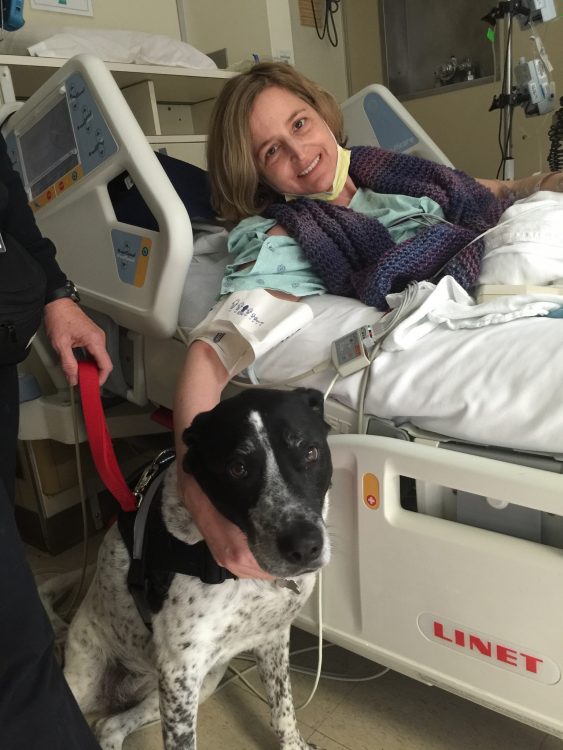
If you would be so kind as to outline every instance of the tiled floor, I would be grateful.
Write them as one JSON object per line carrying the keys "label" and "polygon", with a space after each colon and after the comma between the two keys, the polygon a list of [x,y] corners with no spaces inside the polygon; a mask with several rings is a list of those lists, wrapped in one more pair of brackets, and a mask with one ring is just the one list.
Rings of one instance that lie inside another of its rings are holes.
{"label": "tiled floor", "polygon": [[[540,732],[436,688],[431,688],[393,672],[388,672],[377,680],[368,682],[341,682],[322,680],[313,702],[298,715],[303,737],[324,750],[563,750],[563,741]],[[278,746],[269,726],[268,709],[241,683],[231,683],[211,697],[200,709],[198,730],[200,750],[276,750]],[[324,652],[323,667],[326,671],[353,676],[364,676],[376,673],[381,669],[372,663],[332,646]],[[54,558],[28,547],[28,556],[35,573],[44,578],[46,573],[78,568],[82,558],[81,548],[77,547]],[[159,726],[154,724],[141,730],[127,738],[123,750],[163,750]],[[294,673],[292,678],[296,706],[308,698],[314,677]],[[297,630],[294,637],[296,649],[313,643],[313,637]],[[307,654],[295,659],[314,667],[316,654]],[[89,560],[94,561],[98,539],[90,547]],[[258,686],[257,676],[250,672],[248,679]],[[236,668],[243,669],[248,665],[238,659]]]}

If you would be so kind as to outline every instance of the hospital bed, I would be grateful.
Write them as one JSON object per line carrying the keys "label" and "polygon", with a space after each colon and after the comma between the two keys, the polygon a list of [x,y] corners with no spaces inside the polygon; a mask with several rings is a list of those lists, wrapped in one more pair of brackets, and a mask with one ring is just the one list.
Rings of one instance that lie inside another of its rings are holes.
{"label": "hospital bed", "polygon": [[[329,523],[334,545],[332,562],[324,574],[323,626],[326,639],[425,683],[435,685],[563,738],[563,522],[562,435],[563,417],[554,382],[563,365],[563,326],[559,320],[529,320],[487,330],[476,343],[474,331],[432,333],[435,349],[422,342],[398,352],[383,351],[373,363],[363,417],[358,426],[357,393],[361,373],[337,380],[326,405],[334,470]],[[220,233],[197,234],[184,203],[180,201],[105,66],[95,58],[81,57],[71,60],[46,83],[3,126],[11,156],[20,171],[41,229],[55,241],[63,267],[80,288],[84,304],[107,329],[116,369],[110,388],[140,410],[171,406],[175,381],[186,347],[174,334],[179,321],[186,328],[202,317],[213,300],[225,258],[208,239]],[[325,296],[310,299],[315,321],[256,362],[255,373],[261,381],[283,380],[328,359],[333,338],[378,320],[379,314],[355,301]],[[385,89],[372,86],[343,106],[351,142],[377,142],[448,163],[447,159]],[[158,230],[120,220],[110,188],[116,180],[139,192],[158,225]],[[65,440],[68,430],[49,427],[50,397],[40,397],[23,417],[22,434],[32,437],[38,424],[42,435]],[[311,373],[301,383],[325,389],[332,376],[328,367]],[[318,617],[313,596],[298,623],[314,631]],[[383,120],[397,139],[387,142],[376,129]],[[442,389],[449,379],[454,380],[454,398]],[[420,396],[416,406],[406,400],[413,392]],[[50,367],[47,347],[41,354]],[[33,164],[41,154],[41,170]]]}

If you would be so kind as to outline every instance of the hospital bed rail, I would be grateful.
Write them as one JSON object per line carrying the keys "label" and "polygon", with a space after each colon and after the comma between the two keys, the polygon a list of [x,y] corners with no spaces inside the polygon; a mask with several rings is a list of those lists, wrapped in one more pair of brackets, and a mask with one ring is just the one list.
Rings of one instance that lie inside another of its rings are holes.
{"label": "hospital bed rail", "polygon": [[[481,457],[449,452],[402,440],[368,435],[334,435],[329,438],[334,468],[328,528],[333,540],[333,558],[323,577],[323,633],[329,641],[425,683],[439,687],[559,737],[563,737],[563,703],[561,623],[563,619],[563,552],[556,548],[408,510],[401,501],[401,477],[460,490],[562,518],[563,476]],[[314,632],[319,620],[313,595],[298,620],[298,625]]]}

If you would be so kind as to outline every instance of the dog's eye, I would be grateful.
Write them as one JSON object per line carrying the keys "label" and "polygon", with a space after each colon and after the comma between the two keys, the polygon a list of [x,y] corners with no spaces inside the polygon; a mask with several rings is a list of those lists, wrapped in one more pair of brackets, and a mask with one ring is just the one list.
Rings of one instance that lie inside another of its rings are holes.
{"label": "dog's eye", "polygon": [[306,453],[305,459],[306,463],[312,463],[317,461],[319,456],[319,452],[318,448],[314,446],[310,446]]}
{"label": "dog's eye", "polygon": [[245,465],[242,461],[238,460],[234,460],[230,462],[227,468],[228,472],[233,478],[238,480],[246,477],[248,473],[247,469]]}

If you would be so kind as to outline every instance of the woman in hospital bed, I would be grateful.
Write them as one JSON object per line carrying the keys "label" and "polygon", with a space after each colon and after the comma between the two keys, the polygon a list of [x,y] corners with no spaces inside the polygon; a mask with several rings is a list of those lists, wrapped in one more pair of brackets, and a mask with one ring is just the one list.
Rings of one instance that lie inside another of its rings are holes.
{"label": "woman in hospital bed", "polygon": [[[478,281],[483,242],[477,237],[496,224],[503,211],[515,201],[542,189],[563,192],[563,174],[536,175],[517,181],[475,179],[459,171],[418,158],[371,147],[345,149],[342,115],[334,98],[287,64],[263,63],[228,81],[216,103],[209,134],[208,165],[215,210],[221,218],[237,223],[228,240],[233,260],[226,270],[220,294],[264,288],[274,296],[289,300],[326,293],[355,298],[384,310],[386,294],[402,290],[410,280],[436,279],[449,274],[468,290]],[[184,455],[181,433],[199,412],[211,409],[219,402],[223,388],[233,374],[208,342],[196,338],[189,347],[177,387],[174,410],[177,456]],[[240,530],[217,512],[192,477],[179,471],[179,490],[218,563],[240,577],[268,577],[257,565]]]}

